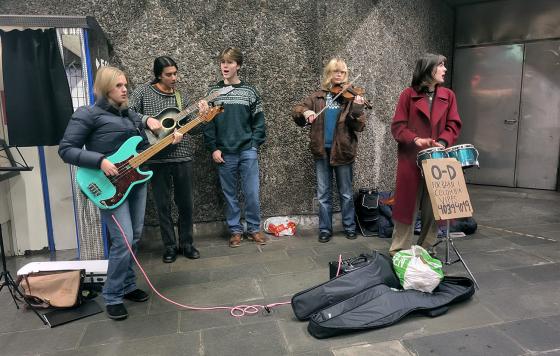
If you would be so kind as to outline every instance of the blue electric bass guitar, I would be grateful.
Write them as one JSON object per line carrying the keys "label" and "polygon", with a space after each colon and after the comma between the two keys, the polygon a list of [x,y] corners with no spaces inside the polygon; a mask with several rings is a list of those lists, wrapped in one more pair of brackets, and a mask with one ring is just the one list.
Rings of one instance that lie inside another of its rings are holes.
{"label": "blue electric bass guitar", "polygon": [[[147,181],[153,176],[153,171],[143,171],[138,167],[173,142],[173,133],[171,133],[141,153],[137,153],[137,146],[142,140],[142,136],[134,136],[125,141],[114,154],[106,158],[118,168],[119,174],[115,176],[106,176],[102,170],[80,167],[77,170],[76,177],[78,185],[82,191],[95,205],[101,209],[113,209],[119,206],[126,198],[133,186]],[[179,128],[177,131],[184,134],[202,122],[209,122],[218,114],[224,111],[223,106],[213,106],[205,113],[201,113],[194,119]]]}

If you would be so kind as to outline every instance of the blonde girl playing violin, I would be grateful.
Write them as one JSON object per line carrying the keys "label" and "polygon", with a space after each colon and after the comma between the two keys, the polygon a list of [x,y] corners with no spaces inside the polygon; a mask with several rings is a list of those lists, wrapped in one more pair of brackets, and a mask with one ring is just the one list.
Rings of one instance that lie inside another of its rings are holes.
{"label": "blonde girl playing violin", "polygon": [[335,175],[342,211],[342,222],[345,234],[348,239],[356,239],[356,227],[354,217],[353,186],[353,164],[356,157],[358,139],[356,133],[364,130],[365,125],[364,98],[357,94],[354,99],[349,101],[333,100],[336,95],[330,92],[333,86],[344,85],[348,82],[349,73],[345,61],[339,58],[333,58],[325,66],[321,83],[321,89],[313,93],[295,106],[292,112],[292,116],[296,124],[303,127],[310,124],[310,148],[315,162],[317,182],[317,196],[319,203],[319,242],[329,242],[333,235],[332,221],[332,179]]}

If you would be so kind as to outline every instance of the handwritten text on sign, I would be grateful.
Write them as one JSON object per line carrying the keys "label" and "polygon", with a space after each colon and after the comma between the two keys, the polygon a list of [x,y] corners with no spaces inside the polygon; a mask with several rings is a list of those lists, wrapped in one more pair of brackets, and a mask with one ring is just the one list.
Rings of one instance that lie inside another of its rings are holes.
{"label": "handwritten text on sign", "polygon": [[427,159],[422,162],[423,170],[434,214],[436,220],[444,220],[465,217],[471,217],[473,212],[463,174],[462,168],[460,164],[456,159],[450,158],[442,159]]}

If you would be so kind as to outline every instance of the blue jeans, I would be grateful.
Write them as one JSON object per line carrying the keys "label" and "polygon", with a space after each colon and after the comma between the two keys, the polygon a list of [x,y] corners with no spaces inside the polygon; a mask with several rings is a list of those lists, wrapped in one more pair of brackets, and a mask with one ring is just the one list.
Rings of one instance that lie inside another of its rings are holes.
{"label": "blue jeans", "polygon": [[109,210],[102,210],[101,215],[109,230],[110,242],[107,277],[103,290],[103,295],[106,305],[121,304],[125,294],[136,290],[135,273],[133,269],[134,262],[129,252],[119,229],[111,215],[114,215],[116,219],[122,227],[128,241],[136,254],[137,245],[142,233],[144,221],[147,191],[147,184],[143,183],[135,186],[121,205],[115,209]]}
{"label": "blue jeans", "polygon": [[336,181],[338,189],[342,213],[342,222],[345,231],[350,232],[354,232],[356,228],[354,215],[355,209],[353,199],[353,189],[352,185],[353,175],[353,164],[337,166],[331,166],[329,163],[329,154],[326,158],[315,160],[317,183],[317,197],[319,204],[319,230],[322,232],[328,232],[332,233],[332,186],[333,170],[336,177]]}
{"label": "blue jeans", "polygon": [[244,197],[245,220],[247,224],[247,233],[254,233],[260,231],[260,213],[259,190],[259,167],[256,147],[234,154],[226,153],[221,154],[225,162],[219,165],[218,172],[222,190],[226,203],[226,219],[230,233],[243,233],[243,227],[241,223],[241,210],[239,206],[237,187],[238,175],[241,180],[241,187]]}

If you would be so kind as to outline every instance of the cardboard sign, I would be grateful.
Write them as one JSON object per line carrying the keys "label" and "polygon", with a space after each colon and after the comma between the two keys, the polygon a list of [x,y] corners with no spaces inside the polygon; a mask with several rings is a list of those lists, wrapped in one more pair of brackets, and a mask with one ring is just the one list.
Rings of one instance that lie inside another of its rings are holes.
{"label": "cardboard sign", "polygon": [[435,220],[444,220],[465,217],[471,217],[473,212],[464,177],[461,165],[455,158],[444,158],[442,159],[429,159],[422,161],[422,167],[434,214]]}

